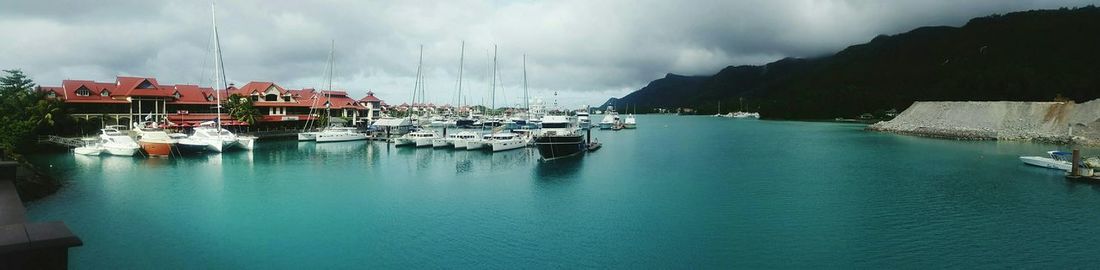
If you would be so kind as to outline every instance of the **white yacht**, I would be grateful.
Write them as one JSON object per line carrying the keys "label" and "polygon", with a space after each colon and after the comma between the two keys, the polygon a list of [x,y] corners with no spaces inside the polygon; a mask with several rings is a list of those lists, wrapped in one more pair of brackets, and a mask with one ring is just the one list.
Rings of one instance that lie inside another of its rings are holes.
{"label": "white yacht", "polygon": [[485,134],[480,138],[476,138],[470,139],[466,141],[466,150],[476,150],[490,147],[490,140],[491,134]]}
{"label": "white yacht", "polygon": [[297,134],[297,137],[299,141],[315,141],[316,137],[319,132],[301,132]]}
{"label": "white yacht", "polygon": [[455,134],[448,134],[447,136],[439,138],[432,139],[432,147],[436,148],[443,147],[452,146],[452,139],[457,135]]}
{"label": "white yacht", "polygon": [[577,117],[579,127],[583,129],[590,129],[591,125],[590,114],[589,114],[587,109],[584,111],[578,111],[576,114],[576,119]]}
{"label": "white yacht", "polygon": [[364,133],[357,132],[356,128],[352,127],[333,126],[315,134],[315,141],[319,143],[328,142],[340,142],[345,141],[366,140],[368,136]]}
{"label": "white yacht", "polygon": [[1018,158],[1027,165],[1042,167],[1067,171],[1071,171],[1072,165],[1070,160],[1072,157],[1072,153],[1059,151],[1047,151],[1048,157],[1032,156],[1022,156]]}
{"label": "white yacht", "polygon": [[503,133],[498,133],[492,134],[489,138],[488,144],[490,145],[493,152],[509,150],[516,149],[524,147],[528,144],[528,140],[524,137],[518,134],[509,132],[505,132]]}
{"label": "white yacht", "polygon": [[77,147],[73,150],[74,154],[83,155],[96,156],[101,154],[105,149],[99,144],[98,139],[94,138],[83,138],[82,141],[84,144],[83,146]]}
{"label": "white yacht", "polygon": [[605,114],[605,115],[599,124],[599,128],[602,129],[613,129],[614,126],[619,123],[619,117],[617,113],[611,112],[607,114]]}
{"label": "white yacht", "polygon": [[439,135],[432,131],[424,130],[412,132],[405,135],[401,137],[395,139],[395,146],[412,145],[419,147],[427,146],[432,145],[432,140],[440,137]]}
{"label": "white yacht", "polygon": [[[178,140],[181,147],[192,146],[201,146],[210,151],[221,152],[228,148],[238,144],[238,137],[231,132],[222,128],[216,127],[213,121],[202,122],[198,127],[194,127],[194,133],[185,139]],[[245,142],[250,144],[255,140],[249,140]]]}
{"label": "white yacht", "polygon": [[635,129],[637,124],[636,118],[634,114],[630,114],[624,119],[623,124],[624,128],[629,129]]}
{"label": "white yacht", "polygon": [[478,133],[468,131],[459,132],[454,134],[450,134],[447,139],[450,140],[450,145],[453,145],[455,149],[466,149],[469,141],[478,139],[479,135]]}
{"label": "white yacht", "polygon": [[133,156],[141,148],[131,137],[119,130],[119,126],[108,126],[100,131],[103,133],[100,136],[99,144],[102,149],[112,155],[125,156]]}

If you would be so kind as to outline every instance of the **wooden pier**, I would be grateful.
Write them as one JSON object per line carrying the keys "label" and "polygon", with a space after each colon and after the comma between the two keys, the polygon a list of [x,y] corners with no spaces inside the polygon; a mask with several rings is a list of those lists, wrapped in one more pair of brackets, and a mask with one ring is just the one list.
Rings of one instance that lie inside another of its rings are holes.
{"label": "wooden pier", "polygon": [[85,144],[82,138],[70,138],[51,135],[41,136],[38,141],[40,143],[49,143],[53,144],[72,148],[79,147],[83,146]]}

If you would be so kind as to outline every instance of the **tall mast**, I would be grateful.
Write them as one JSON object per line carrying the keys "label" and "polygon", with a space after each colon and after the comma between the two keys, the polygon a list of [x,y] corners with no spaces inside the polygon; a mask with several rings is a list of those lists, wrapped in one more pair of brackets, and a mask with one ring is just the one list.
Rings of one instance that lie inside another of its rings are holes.
{"label": "tall mast", "polygon": [[526,62],[526,54],[524,54],[523,57],[523,76],[524,84],[523,82],[524,92],[524,99],[525,109],[528,113],[528,117],[530,117],[529,108],[528,92],[527,87],[527,83]]}
{"label": "tall mast", "polygon": [[497,76],[497,47],[494,43],[493,54],[493,60],[492,71],[493,69],[492,78],[492,83],[491,104],[491,110],[495,110],[495,99]]}
{"label": "tall mast", "polygon": [[217,115],[216,122],[217,127],[220,133],[221,127],[221,111],[220,90],[217,88],[228,89],[223,85],[225,81],[224,68],[221,57],[220,41],[217,33],[215,7],[214,3],[211,3],[212,13],[212,20],[214,40],[214,45],[215,81],[215,85],[214,87],[216,99],[216,111]]}
{"label": "tall mast", "polygon": [[460,52],[460,64],[458,84],[458,89],[457,104],[457,108],[460,108],[461,106],[463,96],[462,95],[463,71],[464,63],[464,41],[462,41]]}
{"label": "tall mast", "polygon": [[331,113],[330,109],[331,105],[331,96],[330,94],[333,89],[333,84],[334,64],[334,40],[332,40],[330,45],[329,70],[327,85],[327,91],[324,91],[324,95],[326,103],[325,108],[325,115],[326,119],[331,117]]}
{"label": "tall mast", "polygon": [[423,54],[423,45],[420,45],[420,50],[417,70],[412,100],[412,104],[410,104],[409,112],[408,113],[408,117],[411,118],[412,111],[415,107],[416,102],[419,88],[420,90],[421,70]]}

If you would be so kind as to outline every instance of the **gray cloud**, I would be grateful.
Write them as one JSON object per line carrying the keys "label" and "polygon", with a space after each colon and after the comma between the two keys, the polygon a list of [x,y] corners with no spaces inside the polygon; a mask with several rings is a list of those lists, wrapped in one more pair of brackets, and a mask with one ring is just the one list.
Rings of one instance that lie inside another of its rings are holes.
{"label": "gray cloud", "polygon": [[[435,102],[454,102],[460,43],[466,41],[464,92],[469,103],[480,103],[488,94],[487,68],[493,43],[498,46],[498,64],[505,93],[498,93],[497,105],[521,103],[522,55],[527,54],[527,70],[531,95],[554,101],[553,92],[562,105],[598,104],[609,96],[620,96],[668,73],[707,75],[729,65],[766,63],[786,56],[807,57],[827,54],[870,39],[879,34],[893,34],[926,25],[960,25],[972,17],[1030,9],[1082,6],[1096,1],[1010,1],[988,0],[966,1],[846,1],[802,0],[780,1],[577,1],[408,1],[397,3],[346,1],[274,1],[248,0],[219,3],[217,9],[225,66],[231,82],[274,81],[288,87],[324,87],[323,73],[332,39],[337,49],[334,85],[360,95],[371,89],[391,103],[408,102],[417,66],[418,45],[424,44],[424,64],[428,98]],[[93,1],[28,1],[0,0],[0,27],[8,32],[0,47],[0,68],[22,68],[41,84],[56,85],[63,79],[113,80],[116,75],[155,76],[165,83],[196,83],[211,85],[210,4],[202,1],[151,1],[129,0]]]}

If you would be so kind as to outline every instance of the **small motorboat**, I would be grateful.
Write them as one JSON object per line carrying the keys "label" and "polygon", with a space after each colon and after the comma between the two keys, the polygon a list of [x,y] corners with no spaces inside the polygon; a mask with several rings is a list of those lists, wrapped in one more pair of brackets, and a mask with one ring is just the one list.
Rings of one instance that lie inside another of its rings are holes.
{"label": "small motorboat", "polygon": [[587,151],[591,152],[599,149],[602,147],[602,143],[596,142],[592,142],[587,145]]}
{"label": "small motorboat", "polygon": [[1070,160],[1072,157],[1072,153],[1059,151],[1047,151],[1048,157],[1034,156],[1022,156],[1018,158],[1023,162],[1028,165],[1061,170],[1069,172],[1072,168],[1072,165]]}

